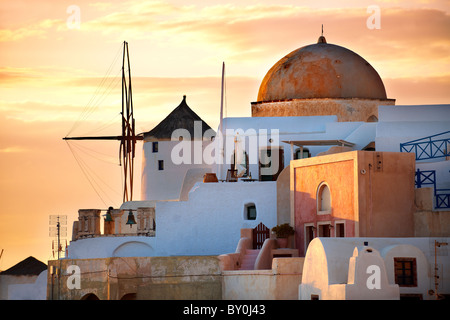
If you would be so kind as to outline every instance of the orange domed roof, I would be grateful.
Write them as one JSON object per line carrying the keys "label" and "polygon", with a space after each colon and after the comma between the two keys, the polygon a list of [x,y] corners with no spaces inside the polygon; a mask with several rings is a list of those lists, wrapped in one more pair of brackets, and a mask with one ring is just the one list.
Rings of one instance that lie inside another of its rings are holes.
{"label": "orange domed roof", "polygon": [[317,44],[310,45],[302,47],[290,53],[280,60],[268,71],[261,84],[257,98],[257,102],[296,99],[325,98],[351,98],[374,99],[387,99],[384,85],[376,70],[362,57],[350,50],[340,46],[326,43],[325,37],[321,36]]}

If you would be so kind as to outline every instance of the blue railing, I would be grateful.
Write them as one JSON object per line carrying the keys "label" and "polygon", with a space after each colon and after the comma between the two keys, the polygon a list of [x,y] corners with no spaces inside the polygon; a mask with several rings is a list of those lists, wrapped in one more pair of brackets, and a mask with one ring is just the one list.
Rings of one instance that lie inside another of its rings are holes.
{"label": "blue railing", "polygon": [[450,209],[450,189],[436,189],[436,175],[435,170],[420,171],[422,170],[418,169],[415,173],[415,184],[416,188],[421,188],[424,186],[432,186],[434,191],[435,201],[435,209]]}
{"label": "blue railing", "polygon": [[435,190],[436,188],[436,183],[435,170],[421,171],[419,168],[415,173],[415,187],[420,188],[424,185],[432,185]]}
{"label": "blue railing", "polygon": [[[439,158],[446,157],[450,157],[450,131],[447,131],[434,135],[415,140],[400,144],[400,152],[416,153],[416,160],[423,160]],[[447,135],[447,137],[443,136]]]}
{"label": "blue railing", "polygon": [[450,189],[436,189],[435,195],[436,203],[436,208],[439,209],[450,208]]}

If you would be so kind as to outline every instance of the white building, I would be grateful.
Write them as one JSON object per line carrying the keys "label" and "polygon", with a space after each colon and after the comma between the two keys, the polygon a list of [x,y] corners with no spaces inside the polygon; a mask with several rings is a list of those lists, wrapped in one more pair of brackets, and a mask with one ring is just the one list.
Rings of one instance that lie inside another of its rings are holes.
{"label": "white building", "polygon": [[202,158],[197,158],[198,154],[203,155],[206,147],[210,144],[216,133],[196,114],[190,109],[186,102],[186,96],[183,96],[183,100],[178,107],[174,109],[171,113],[152,130],[143,134],[144,136],[141,185],[141,196],[142,200],[179,200],[182,189],[182,186],[188,170],[196,169],[201,178],[205,172],[211,172],[211,165],[204,162]]}

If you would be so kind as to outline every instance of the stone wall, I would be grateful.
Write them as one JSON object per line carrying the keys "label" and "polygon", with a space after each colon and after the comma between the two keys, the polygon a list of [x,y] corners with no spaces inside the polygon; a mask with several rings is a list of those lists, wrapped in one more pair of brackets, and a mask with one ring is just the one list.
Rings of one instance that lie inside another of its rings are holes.
{"label": "stone wall", "polygon": [[374,122],[378,117],[378,106],[383,105],[394,105],[396,100],[392,99],[381,100],[379,99],[364,99],[353,98],[349,99],[295,99],[282,101],[266,102],[253,102],[251,107],[252,117],[276,117],[299,116],[313,116],[336,115],[339,122],[350,121],[355,121]]}
{"label": "stone wall", "polygon": [[[117,300],[131,298],[139,300],[156,300],[205,299],[210,300],[221,299],[222,291],[222,280],[218,257],[210,256],[180,256],[176,257],[124,257],[100,259],[69,259],[49,261],[49,271],[47,281],[48,300],[75,300],[96,298],[102,300]],[[79,288],[76,287],[78,276],[79,282]]]}

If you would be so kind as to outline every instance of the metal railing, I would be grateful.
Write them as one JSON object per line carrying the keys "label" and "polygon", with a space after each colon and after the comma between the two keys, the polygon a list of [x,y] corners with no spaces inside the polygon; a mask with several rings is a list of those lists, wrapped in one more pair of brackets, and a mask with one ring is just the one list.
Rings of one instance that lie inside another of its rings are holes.
{"label": "metal railing", "polygon": [[424,186],[432,186],[434,191],[435,203],[435,209],[450,209],[450,189],[436,189],[436,175],[435,170],[422,171],[418,168],[415,173],[415,184],[416,188],[421,188]]}
{"label": "metal railing", "polygon": [[450,189],[435,189],[435,195],[436,205],[436,209],[450,209]]}
{"label": "metal railing", "polygon": [[[446,157],[450,157],[450,131],[437,134],[403,143],[400,144],[400,152],[416,153],[416,160],[423,160],[441,158]],[[444,136],[447,135],[447,137]]]}

